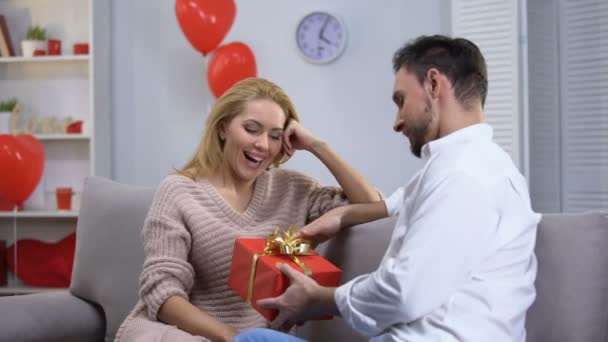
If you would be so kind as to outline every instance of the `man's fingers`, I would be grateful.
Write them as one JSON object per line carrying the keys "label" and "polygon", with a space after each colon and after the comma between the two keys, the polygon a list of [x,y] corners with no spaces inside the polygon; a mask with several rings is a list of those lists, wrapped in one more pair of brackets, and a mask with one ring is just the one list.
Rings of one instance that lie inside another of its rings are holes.
{"label": "man's fingers", "polygon": [[272,321],[270,325],[271,329],[278,330],[283,324],[286,320],[286,315],[285,315],[281,312],[280,311],[276,318]]}
{"label": "man's fingers", "polygon": [[256,302],[259,306],[265,309],[279,309],[279,298],[281,297],[275,297],[273,298],[269,298],[261,299]]}
{"label": "man's fingers", "polygon": [[283,263],[279,263],[278,265],[277,263],[277,268],[290,279],[291,283],[292,282],[297,279],[302,276],[306,277],[304,275],[291,267],[287,264]]}

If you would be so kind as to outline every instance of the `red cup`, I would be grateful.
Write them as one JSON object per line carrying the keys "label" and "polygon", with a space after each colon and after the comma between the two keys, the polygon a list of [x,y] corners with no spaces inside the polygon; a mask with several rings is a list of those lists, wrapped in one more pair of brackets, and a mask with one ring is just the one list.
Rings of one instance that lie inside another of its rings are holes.
{"label": "red cup", "polygon": [[48,55],[61,55],[61,41],[59,40],[53,39],[49,39],[47,43],[48,45],[48,49],[47,47],[48,53]]}
{"label": "red cup", "polygon": [[57,188],[56,191],[57,209],[60,210],[71,210],[72,195],[73,195],[72,189],[68,187],[64,188]]}
{"label": "red cup", "polygon": [[88,55],[89,53],[89,44],[87,43],[75,43],[73,48],[74,52],[74,55]]}

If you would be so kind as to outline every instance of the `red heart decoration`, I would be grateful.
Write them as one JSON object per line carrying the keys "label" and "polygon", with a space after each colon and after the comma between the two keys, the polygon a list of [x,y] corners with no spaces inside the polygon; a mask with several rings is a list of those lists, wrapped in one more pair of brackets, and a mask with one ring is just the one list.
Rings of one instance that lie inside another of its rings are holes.
{"label": "red heart decoration", "polygon": [[236,13],[236,6],[233,0],[177,0],[175,4],[175,9],[178,22],[184,34],[192,46],[204,55],[206,55],[218,46],[225,37],[232,25],[234,21]]}
{"label": "red heart decoration", "polygon": [[233,42],[226,45],[221,46],[214,51],[209,62],[207,77],[210,88],[216,98],[220,96],[237,82],[246,78],[257,76],[257,67],[255,57],[251,49],[245,44],[241,42]]}
{"label": "red heart decoration", "polygon": [[29,135],[22,135],[14,136],[12,135],[0,134],[0,177],[0,196],[3,200],[1,202],[8,202],[18,206],[22,206],[24,201],[32,194],[39,182],[43,172],[44,166],[44,148],[40,141],[33,136]]}
{"label": "red heart decoration", "polygon": [[17,268],[15,268],[15,244],[11,245],[7,250],[7,256],[9,268],[15,275],[27,285],[45,287],[68,287],[70,284],[75,251],[76,235],[77,234],[73,233],[56,243],[47,243],[42,241],[31,239],[22,239],[17,241]]}

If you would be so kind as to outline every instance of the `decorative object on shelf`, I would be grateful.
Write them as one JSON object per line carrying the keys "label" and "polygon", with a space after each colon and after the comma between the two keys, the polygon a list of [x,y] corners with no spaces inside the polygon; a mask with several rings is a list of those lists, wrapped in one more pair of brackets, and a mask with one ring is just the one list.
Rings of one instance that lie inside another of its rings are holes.
{"label": "decorative object on shelf", "polygon": [[41,49],[36,49],[33,54],[33,56],[44,56],[46,55],[46,51]]}
{"label": "decorative object on shelf", "polygon": [[305,16],[299,23],[296,30],[296,44],[304,59],[312,63],[321,64],[329,63],[335,60],[342,54],[346,47],[347,37],[346,25],[338,16],[322,11],[316,11]]}
{"label": "decorative object on shelf", "polygon": [[6,250],[6,241],[2,240],[0,240],[0,286],[7,286],[7,269]]}
{"label": "decorative object on shelf", "polygon": [[76,55],[88,55],[89,53],[89,44],[87,43],[75,43],[73,47],[73,54]]}
{"label": "decorative object on shelf", "polygon": [[61,55],[61,40],[55,39],[49,39],[47,42],[47,47],[48,55]]}
{"label": "decorative object on shelf", "polygon": [[257,74],[257,69],[255,57],[251,49],[245,43],[239,42],[233,42],[226,45],[221,46],[214,51],[208,64],[207,73],[208,83],[212,92],[216,97],[220,97],[224,92],[237,82],[248,77],[255,77]]}
{"label": "decorative object on shelf", "polygon": [[8,57],[15,56],[14,50],[8,29],[8,26],[4,15],[0,15],[0,57]]}
{"label": "decorative object on shelf", "polygon": [[62,119],[53,116],[41,118],[28,118],[20,129],[19,125],[21,118],[21,109],[19,103],[17,103],[10,117],[10,133],[15,135],[22,134],[65,134],[67,131],[67,127],[74,122],[73,118],[69,116]]}
{"label": "decorative object on shelf", "polygon": [[68,125],[66,129],[66,133],[71,134],[82,134],[83,128],[82,130],[83,122],[82,120],[77,120]]}
{"label": "decorative object on shelf", "polygon": [[56,193],[57,209],[60,210],[71,210],[72,208],[72,199],[73,193],[72,188],[68,187],[60,187],[56,189]]}
{"label": "decorative object on shelf", "polygon": [[26,35],[26,39],[21,42],[22,50],[24,57],[33,57],[36,50],[41,50],[46,51],[47,44],[46,39],[46,29],[38,25],[29,28]]}
{"label": "decorative object on shelf", "polygon": [[229,31],[234,21],[236,14],[236,6],[234,0],[176,0],[175,9],[178,22],[182,31],[194,49],[200,52],[205,56],[217,47],[218,47]]}
{"label": "decorative object on shelf", "polygon": [[0,102],[0,134],[6,134],[10,132],[10,119],[13,112],[17,107],[17,98],[12,98],[7,100]]}
{"label": "decorative object on shelf", "polygon": [[[31,286],[63,288],[68,287],[70,283],[73,264],[76,238],[75,233],[72,233],[55,244],[32,239],[21,239],[16,242],[17,249],[14,244],[8,247],[7,256],[9,268],[18,278],[26,284]],[[17,250],[17,260],[18,264],[15,266],[15,250]]]}
{"label": "decorative object on shelf", "polygon": [[13,207],[22,208],[25,200],[32,194],[39,182],[43,172],[45,159],[44,148],[38,139],[30,135],[0,135],[0,172],[0,197],[2,197],[3,201],[11,203]]}

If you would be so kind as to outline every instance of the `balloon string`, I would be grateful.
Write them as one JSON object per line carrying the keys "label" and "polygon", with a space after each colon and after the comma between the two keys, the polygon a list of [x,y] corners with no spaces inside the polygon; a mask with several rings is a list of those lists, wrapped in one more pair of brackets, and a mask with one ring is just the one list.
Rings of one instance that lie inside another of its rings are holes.
{"label": "balloon string", "polygon": [[18,253],[17,232],[17,218],[18,206],[15,206],[13,212],[13,227],[14,249],[14,258],[13,256],[15,268],[14,269],[14,275],[12,279],[11,280],[11,286],[15,286],[16,284],[17,277],[18,271]]}

